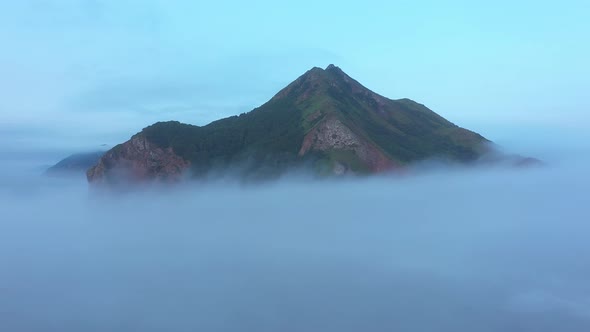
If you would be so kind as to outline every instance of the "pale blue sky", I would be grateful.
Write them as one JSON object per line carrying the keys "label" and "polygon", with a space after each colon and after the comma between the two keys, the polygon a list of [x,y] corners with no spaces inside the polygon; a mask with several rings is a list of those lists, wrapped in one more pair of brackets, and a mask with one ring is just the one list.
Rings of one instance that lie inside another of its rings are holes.
{"label": "pale blue sky", "polygon": [[116,143],[155,121],[173,119],[198,124],[250,110],[271,98],[273,94],[311,67],[335,64],[368,87],[390,98],[408,97],[424,104],[455,123],[478,131],[493,140],[503,140],[526,131],[539,132],[552,125],[556,131],[583,132],[589,119],[590,63],[590,2],[581,0],[545,1],[491,1],[484,3],[473,1],[297,1],[286,3],[264,1],[76,0],[21,0],[0,2],[0,130],[5,143],[8,136],[22,144],[35,144],[40,140],[54,146],[93,146],[100,143]]}

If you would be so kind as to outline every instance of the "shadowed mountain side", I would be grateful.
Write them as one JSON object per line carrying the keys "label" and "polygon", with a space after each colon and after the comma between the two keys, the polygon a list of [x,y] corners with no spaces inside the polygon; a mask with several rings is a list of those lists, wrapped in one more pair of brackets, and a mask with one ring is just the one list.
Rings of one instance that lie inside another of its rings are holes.
{"label": "shadowed mountain side", "polygon": [[246,173],[268,178],[304,164],[309,165],[319,174],[367,174],[400,168],[417,161],[436,159],[461,163],[474,162],[489,150],[488,140],[478,134],[455,125],[424,106],[409,99],[391,100],[369,90],[332,64],[325,69],[312,68],[281,91],[265,104],[249,112],[219,120],[204,126],[197,126],[173,122],[160,122],[144,129],[130,140],[111,149],[87,174],[89,182],[119,181],[121,177],[128,179],[178,179],[186,170],[196,177],[214,170],[225,170],[241,164]]}
{"label": "shadowed mountain side", "polygon": [[97,164],[105,151],[96,151],[94,152],[79,153],[71,155],[64,159],[60,161],[56,164],[48,168],[45,172],[46,175],[52,176],[65,175],[70,174],[79,173],[83,174],[89,168]]}

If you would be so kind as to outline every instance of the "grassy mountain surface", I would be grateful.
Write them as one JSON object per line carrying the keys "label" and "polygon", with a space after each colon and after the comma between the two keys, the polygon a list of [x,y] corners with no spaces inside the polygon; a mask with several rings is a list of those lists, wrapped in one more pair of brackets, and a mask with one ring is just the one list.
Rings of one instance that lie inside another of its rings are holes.
{"label": "grassy mountain surface", "polygon": [[[486,150],[486,139],[478,134],[455,125],[424,106],[409,99],[390,100],[369,90],[343,72],[340,68],[330,64],[326,69],[312,68],[274,96],[270,101],[252,111],[213,122],[205,126],[197,126],[175,122],[159,122],[144,129],[133,138],[145,140],[152,147],[168,151],[186,161],[193,174],[199,175],[220,167],[224,168],[239,164],[251,169],[265,172],[278,171],[304,163],[311,163],[318,170],[330,173],[369,173],[402,167],[410,163],[432,158],[461,162],[469,162],[478,159]],[[167,177],[160,172],[155,162],[132,160],[137,155],[129,152],[130,147],[123,144],[116,147],[104,156],[98,177],[107,176],[110,169],[121,166],[122,161],[131,162],[137,170],[145,164],[152,169],[140,171],[147,177]],[[94,176],[90,169],[89,174],[90,181]]]}

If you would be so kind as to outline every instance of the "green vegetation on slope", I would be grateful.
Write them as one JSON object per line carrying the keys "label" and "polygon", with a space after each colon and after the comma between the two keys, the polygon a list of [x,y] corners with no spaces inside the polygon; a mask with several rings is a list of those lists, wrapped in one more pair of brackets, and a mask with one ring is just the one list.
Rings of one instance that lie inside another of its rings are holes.
{"label": "green vegetation on slope", "polygon": [[[474,160],[481,154],[484,138],[477,134],[456,126],[422,105],[407,99],[391,100],[378,95],[365,88],[336,67],[331,66],[327,69],[313,68],[281,91],[267,103],[250,112],[216,121],[202,127],[173,122],[161,122],[146,128],[141,133],[154,143],[165,148],[172,147],[177,154],[190,161],[195,172],[202,173],[219,166],[225,167],[240,163],[249,165],[253,168],[267,167],[281,169],[304,161],[298,155],[305,135],[328,114],[334,115],[357,134],[394,161],[403,164],[434,157],[451,159],[464,162]],[[320,158],[328,162],[339,161],[360,172],[366,168],[351,152],[331,151],[326,153],[309,154],[308,159]]]}
{"label": "green vegetation on slope", "polygon": [[158,123],[146,128],[142,132],[150,141],[163,147],[172,147],[177,154],[191,162],[194,171],[200,173],[208,170],[213,167],[224,166],[236,163],[249,163],[253,166],[269,165],[279,167],[286,167],[297,160],[297,154],[302,143],[304,134],[301,119],[302,110],[295,107],[286,99],[272,101],[250,112],[216,121],[202,127],[188,125],[177,122],[166,122]]}

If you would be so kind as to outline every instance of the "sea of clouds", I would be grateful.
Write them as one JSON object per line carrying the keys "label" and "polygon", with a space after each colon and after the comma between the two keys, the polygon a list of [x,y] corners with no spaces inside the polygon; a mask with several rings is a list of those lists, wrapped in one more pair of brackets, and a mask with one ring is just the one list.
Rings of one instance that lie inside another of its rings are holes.
{"label": "sea of clouds", "polygon": [[48,178],[41,175],[40,161],[30,156],[3,156],[0,174],[0,330],[13,332],[148,331],[493,331],[590,331],[590,223],[588,160],[579,154],[546,162],[546,167],[526,169],[493,168],[437,170],[406,176],[381,176],[365,178],[315,181],[294,175],[272,183],[246,185],[230,181],[197,182],[171,188],[151,188],[119,194],[90,191],[83,177]]}

